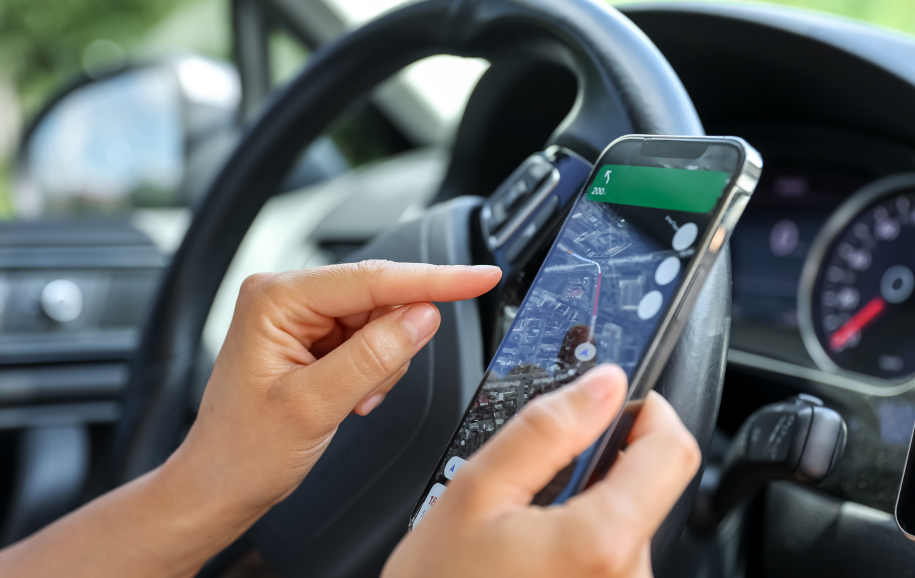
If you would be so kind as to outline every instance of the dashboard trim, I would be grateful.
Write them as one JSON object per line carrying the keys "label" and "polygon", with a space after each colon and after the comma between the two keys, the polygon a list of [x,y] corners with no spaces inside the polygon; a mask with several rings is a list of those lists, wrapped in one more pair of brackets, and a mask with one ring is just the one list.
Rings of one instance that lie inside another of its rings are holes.
{"label": "dashboard trim", "polygon": [[44,268],[77,269],[123,268],[138,269],[161,269],[168,265],[169,258],[153,246],[129,246],[127,247],[32,247],[0,248],[0,269],[35,269]]}
{"label": "dashboard trim", "polygon": [[45,427],[99,423],[113,423],[119,420],[121,415],[121,405],[116,401],[83,402],[82,403],[4,408],[0,409],[0,430],[8,430],[35,427]]}
{"label": "dashboard trim", "polygon": [[28,335],[13,336],[15,340],[0,340],[0,367],[12,365],[69,362],[104,361],[121,361],[131,359],[139,343],[139,330],[135,328],[119,328],[94,331],[86,331],[55,335],[53,339],[40,340]]}
{"label": "dashboard trim", "polygon": [[860,378],[826,372],[819,369],[807,367],[738,349],[729,348],[727,363],[772,373],[774,373],[853,391],[860,394],[878,397],[893,397],[909,391],[915,388],[915,380],[911,380],[905,383],[893,385],[883,385],[861,381]]}
{"label": "dashboard trim", "polygon": [[118,363],[101,363],[66,365],[59,365],[6,369],[0,369],[0,406],[97,397],[116,397],[122,392],[129,378],[129,365],[123,362]]}

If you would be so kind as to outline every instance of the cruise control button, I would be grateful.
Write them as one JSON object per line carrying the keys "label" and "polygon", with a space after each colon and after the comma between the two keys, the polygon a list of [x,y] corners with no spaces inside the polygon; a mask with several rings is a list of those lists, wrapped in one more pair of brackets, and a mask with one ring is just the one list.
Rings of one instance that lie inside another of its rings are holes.
{"label": "cruise control button", "polygon": [[536,162],[534,162],[528,172],[531,179],[539,185],[542,180],[550,173],[553,167],[548,161],[542,158],[538,157]]}
{"label": "cruise control button", "polygon": [[524,199],[531,190],[531,188],[525,180],[521,179],[512,184],[504,202],[505,208],[510,211],[523,199]]}
{"label": "cruise control button", "polygon": [[557,208],[559,204],[559,198],[555,195],[551,195],[546,201],[526,227],[521,232],[506,253],[506,257],[510,262],[515,260],[535,235],[547,221]]}

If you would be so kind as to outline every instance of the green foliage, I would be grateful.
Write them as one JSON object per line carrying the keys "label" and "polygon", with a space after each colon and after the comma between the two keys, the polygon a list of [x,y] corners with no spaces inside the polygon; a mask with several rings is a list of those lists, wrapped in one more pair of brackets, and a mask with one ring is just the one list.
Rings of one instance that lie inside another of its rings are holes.
{"label": "green foliage", "polygon": [[[915,0],[763,0],[759,3],[775,4],[827,13],[845,17],[912,34],[915,34]],[[607,0],[612,4],[620,4],[631,3],[638,0]]]}
{"label": "green foliage", "polygon": [[125,47],[135,42],[155,24],[187,0],[0,0],[0,73],[10,79],[18,90],[26,116],[30,116],[56,88],[82,70],[83,51],[91,43],[99,39],[107,39]]}
{"label": "green foliage", "polygon": [[10,171],[8,161],[0,161],[0,221],[11,219],[13,217],[14,211],[12,204],[12,200],[10,178]]}
{"label": "green foliage", "polygon": [[915,3],[911,0],[768,0],[773,3],[804,8],[834,14],[909,33],[915,35]]}

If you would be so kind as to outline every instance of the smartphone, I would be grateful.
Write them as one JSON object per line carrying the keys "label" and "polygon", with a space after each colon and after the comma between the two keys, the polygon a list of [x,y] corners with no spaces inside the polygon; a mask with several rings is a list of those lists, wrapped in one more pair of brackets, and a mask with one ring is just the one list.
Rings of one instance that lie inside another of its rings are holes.
{"label": "smartphone", "polygon": [[897,526],[906,538],[915,541],[915,456],[915,430],[913,433],[909,447],[897,498],[894,514]]}
{"label": "smartphone", "polygon": [[470,406],[459,424],[411,516],[410,527],[414,528],[436,503],[466,460],[527,404],[539,396],[567,385],[598,363],[613,362],[622,367],[630,380],[626,405],[608,430],[588,449],[562,470],[533,500],[539,505],[560,504],[604,476],[623,446],[642,401],[654,386],[685,324],[712,265],[731,234],[757,184],[762,168],[762,157],[742,139],[734,137],[689,137],[630,135],[614,140],[603,152],[579,194],[483,378]]}

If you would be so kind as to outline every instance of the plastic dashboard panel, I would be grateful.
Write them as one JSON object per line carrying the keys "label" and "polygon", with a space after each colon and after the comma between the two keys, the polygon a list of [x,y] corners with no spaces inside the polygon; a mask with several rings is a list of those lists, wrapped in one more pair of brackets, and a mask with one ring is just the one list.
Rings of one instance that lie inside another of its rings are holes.
{"label": "plastic dashboard panel", "polygon": [[620,9],[646,33],[668,59],[686,87],[709,134],[718,134],[720,127],[738,124],[785,125],[792,123],[842,128],[907,144],[915,144],[915,113],[911,105],[915,96],[915,39],[849,20],[804,11],[763,5],[680,2],[635,4]]}

